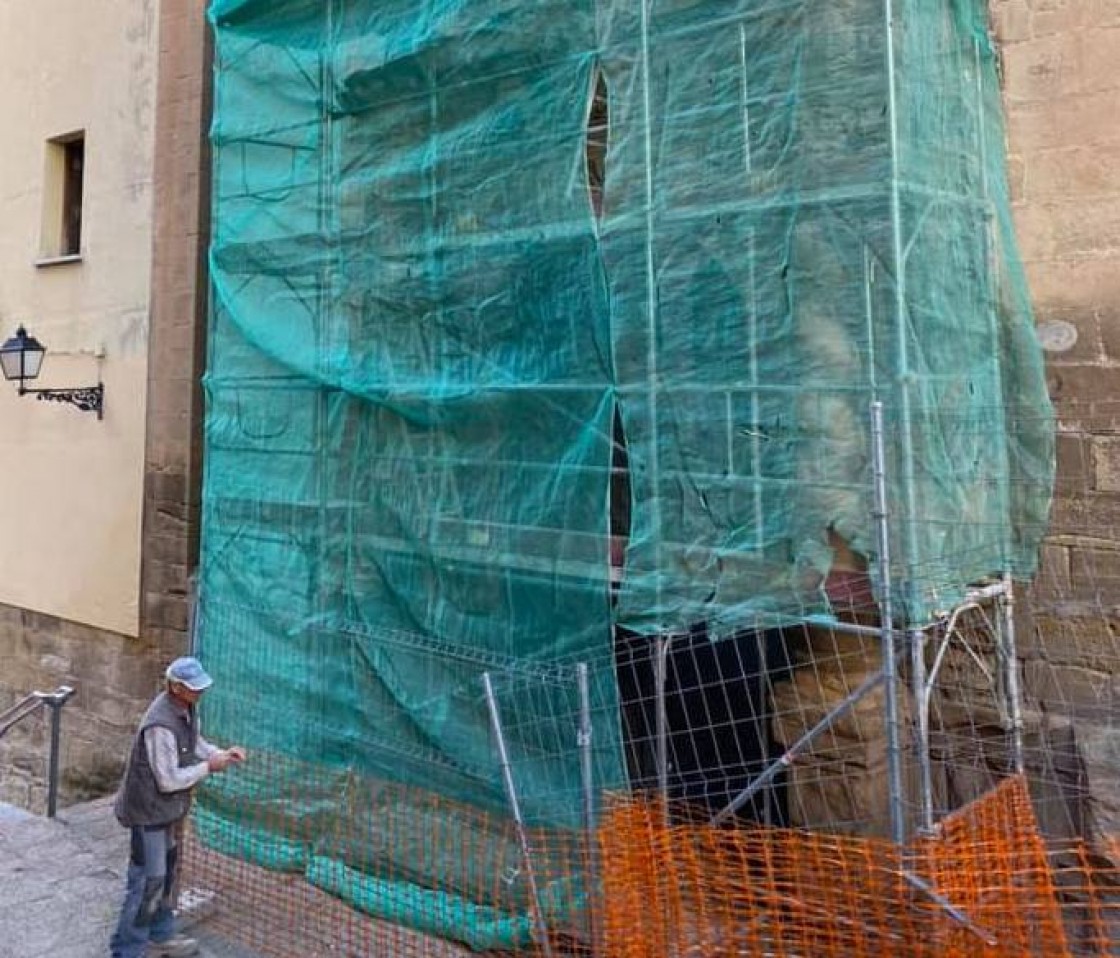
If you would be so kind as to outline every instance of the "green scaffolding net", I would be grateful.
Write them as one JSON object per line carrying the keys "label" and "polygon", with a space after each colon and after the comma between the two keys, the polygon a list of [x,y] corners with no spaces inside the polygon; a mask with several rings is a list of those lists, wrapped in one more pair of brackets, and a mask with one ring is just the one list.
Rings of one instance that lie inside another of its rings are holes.
{"label": "green scaffolding net", "polygon": [[[591,715],[594,793],[630,785],[613,662],[617,637],[688,633],[701,622],[714,642],[753,627],[833,613],[827,582],[839,547],[874,564],[870,402],[886,409],[893,590],[910,619],[920,622],[989,574],[1031,575],[1049,504],[1053,451],[1042,365],[1013,243],[995,57],[980,0],[814,0],[211,0],[215,38],[212,308],[208,357],[201,647],[219,682],[206,706],[208,735],[247,742],[268,769],[208,786],[196,817],[205,843],[273,869],[298,872],[367,910],[426,927],[425,895],[447,894],[442,932],[485,948],[527,935],[523,916],[487,911],[437,854],[421,866],[377,831],[340,843],[337,825],[379,788],[414,787],[502,816],[508,806],[480,675],[498,673],[515,785],[528,823],[560,830],[580,827],[585,781],[572,716]],[[476,860],[500,872],[517,850],[499,842]],[[586,702],[570,668],[593,665]],[[553,890],[563,903],[583,895],[577,883]]]}

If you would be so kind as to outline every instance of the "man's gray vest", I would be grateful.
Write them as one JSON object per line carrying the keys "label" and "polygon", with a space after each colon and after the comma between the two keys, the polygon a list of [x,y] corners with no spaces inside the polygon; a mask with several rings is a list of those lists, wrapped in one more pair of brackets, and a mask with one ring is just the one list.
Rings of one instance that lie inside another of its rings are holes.
{"label": "man's gray vest", "polygon": [[193,707],[185,711],[164,692],[152,702],[141,721],[128,761],[121,786],[115,799],[114,812],[121,824],[127,827],[152,827],[169,825],[184,819],[189,811],[191,789],[168,793],[160,792],[148,758],[145,742],[145,730],[157,726],[169,729],[175,737],[180,768],[199,763],[194,751],[198,740],[198,726],[196,714]]}

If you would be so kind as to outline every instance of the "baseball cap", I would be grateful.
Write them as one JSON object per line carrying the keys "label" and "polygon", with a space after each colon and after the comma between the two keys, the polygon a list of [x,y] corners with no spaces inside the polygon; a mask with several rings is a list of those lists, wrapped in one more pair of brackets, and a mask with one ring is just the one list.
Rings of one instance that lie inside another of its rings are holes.
{"label": "baseball cap", "polygon": [[193,657],[181,657],[172,662],[167,669],[166,678],[170,681],[180,683],[193,691],[204,691],[212,685],[212,680],[199,661]]}

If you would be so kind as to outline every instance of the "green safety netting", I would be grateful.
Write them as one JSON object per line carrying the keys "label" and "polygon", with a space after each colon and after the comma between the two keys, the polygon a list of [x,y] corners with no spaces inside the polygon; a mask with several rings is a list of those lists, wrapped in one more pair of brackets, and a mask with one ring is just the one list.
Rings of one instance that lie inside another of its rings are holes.
{"label": "green safety netting", "polygon": [[[207,708],[209,734],[242,740],[275,760],[276,775],[214,786],[202,799],[201,833],[214,847],[308,876],[363,908],[420,925],[423,895],[441,888],[438,868],[389,894],[377,867],[326,853],[314,826],[292,845],[279,830],[250,823],[252,809],[266,806],[327,830],[351,799],[352,778],[414,786],[498,813],[507,807],[479,676],[497,673],[516,782],[529,821],[565,830],[579,826],[581,782],[572,724],[580,703],[570,666],[590,661],[596,790],[626,785],[611,661],[613,628],[640,635],[685,631],[703,621],[716,639],[758,622],[830,612],[823,586],[837,536],[875,564],[869,403],[885,408],[893,583],[907,616],[920,621],[989,573],[1031,574],[1049,503],[1053,448],[1042,366],[1011,230],[996,63],[981,0],[895,0],[856,0],[211,0],[215,39],[212,309],[207,377],[202,649],[220,681]],[[526,932],[457,898],[462,928],[484,922],[498,940]]]}

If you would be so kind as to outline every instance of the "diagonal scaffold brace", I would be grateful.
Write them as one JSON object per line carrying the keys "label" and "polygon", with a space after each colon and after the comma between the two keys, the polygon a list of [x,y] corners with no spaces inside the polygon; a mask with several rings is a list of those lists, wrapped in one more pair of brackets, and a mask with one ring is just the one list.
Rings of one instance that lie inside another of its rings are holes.
{"label": "diagonal scaffold brace", "polygon": [[497,699],[490,672],[484,672],[482,677],[491,725],[497,747],[504,788],[513,818],[529,888],[532,915],[537,941],[544,958],[554,958],[535,871],[531,843],[520,805]]}

